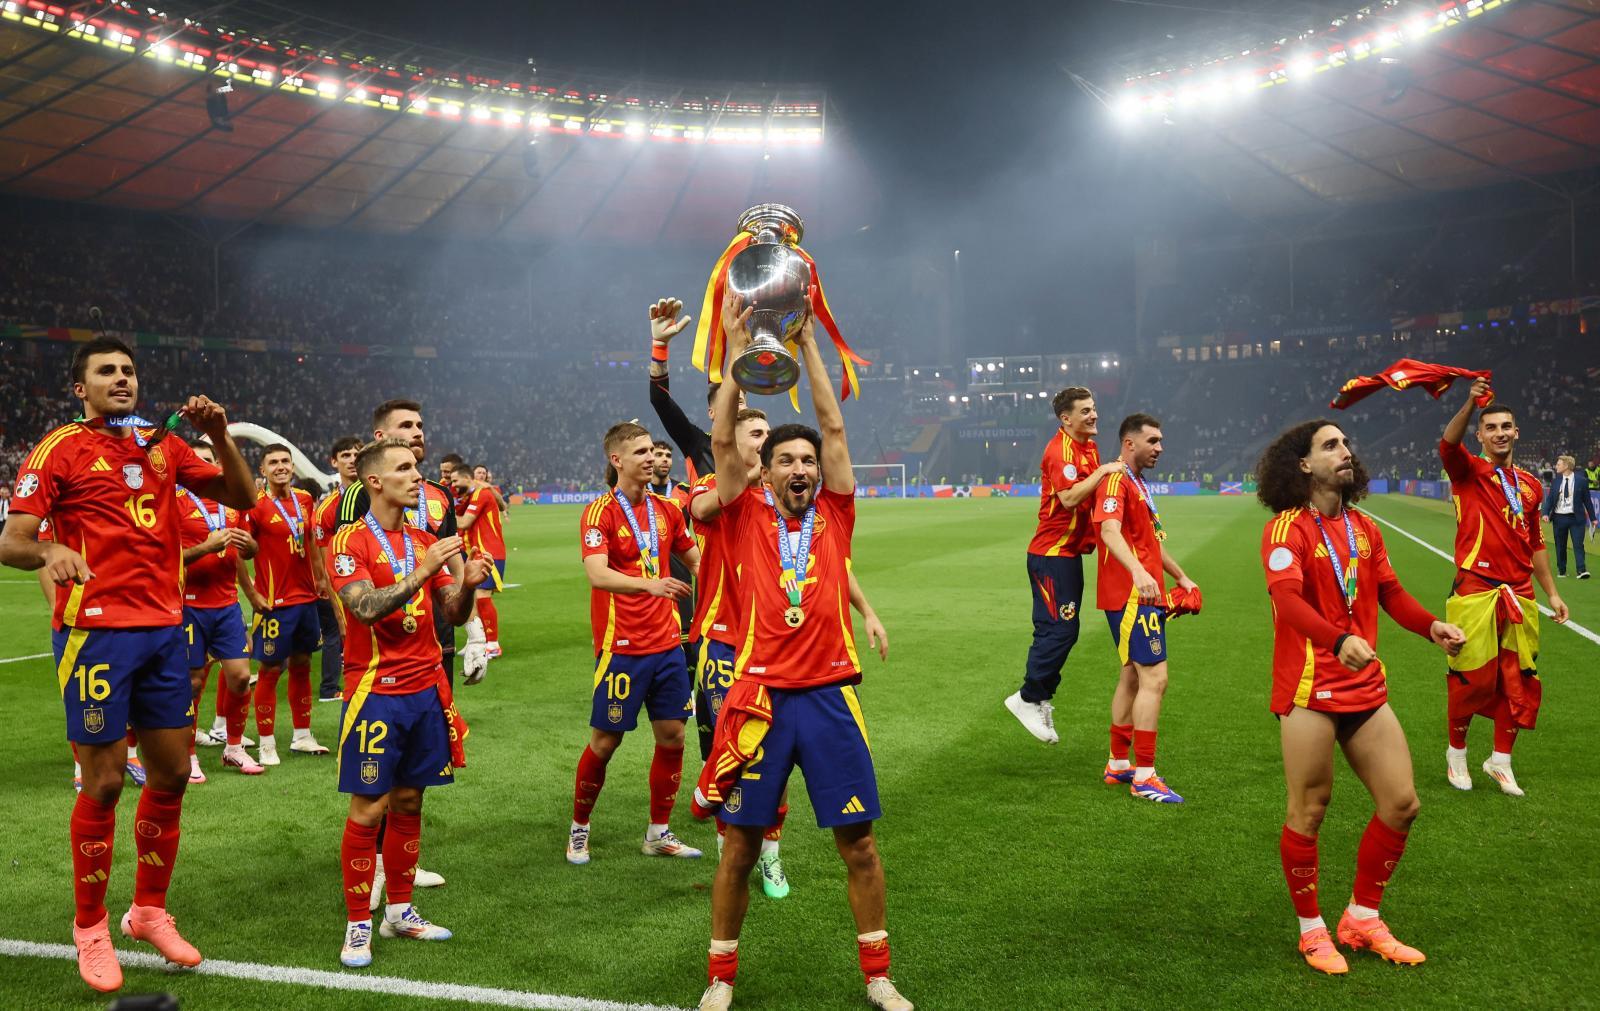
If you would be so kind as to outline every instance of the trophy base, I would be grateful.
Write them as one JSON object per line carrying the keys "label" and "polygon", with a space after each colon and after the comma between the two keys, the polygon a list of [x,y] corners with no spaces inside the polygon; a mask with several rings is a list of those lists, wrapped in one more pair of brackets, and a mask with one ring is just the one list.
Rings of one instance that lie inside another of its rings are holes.
{"label": "trophy base", "polygon": [[730,375],[742,390],[749,394],[770,395],[786,393],[796,385],[800,377],[800,364],[785,351],[762,348],[751,348],[734,361],[729,370]]}

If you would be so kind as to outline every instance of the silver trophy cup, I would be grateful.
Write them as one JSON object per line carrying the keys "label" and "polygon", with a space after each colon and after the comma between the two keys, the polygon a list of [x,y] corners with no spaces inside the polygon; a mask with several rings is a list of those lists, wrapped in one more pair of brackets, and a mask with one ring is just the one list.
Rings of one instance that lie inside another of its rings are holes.
{"label": "silver trophy cup", "polygon": [[777,204],[763,204],[752,207],[739,216],[738,227],[755,235],[751,244],[735,256],[729,266],[727,284],[753,310],[749,323],[753,341],[731,365],[729,372],[736,383],[748,393],[767,395],[785,393],[798,382],[801,366],[784,346],[784,342],[799,333],[805,318],[810,277],[809,264],[784,241],[786,229],[792,229],[797,243],[803,234],[803,222],[792,208]]}

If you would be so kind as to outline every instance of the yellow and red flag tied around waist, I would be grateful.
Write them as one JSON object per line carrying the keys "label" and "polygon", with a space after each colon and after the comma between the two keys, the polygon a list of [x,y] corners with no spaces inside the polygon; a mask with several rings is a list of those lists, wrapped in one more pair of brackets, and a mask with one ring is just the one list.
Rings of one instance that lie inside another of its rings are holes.
{"label": "yellow and red flag tied around waist", "polygon": [[[1345,383],[1329,404],[1333,409],[1343,409],[1384,388],[1399,390],[1415,387],[1426,389],[1434,399],[1438,399],[1459,378],[1492,380],[1492,370],[1473,370],[1424,362],[1404,357],[1377,374],[1357,377]],[[1476,406],[1481,409],[1490,405],[1494,398],[1492,390],[1476,398]]]}
{"label": "yellow and red flag tied around waist", "polygon": [[[705,290],[693,351],[693,365],[707,374],[711,383],[722,383],[726,351],[721,319],[729,266],[733,259],[753,242],[755,236],[748,231],[741,231],[729,244],[716,261]],[[784,241],[808,265],[812,290],[812,309],[815,317],[829,335],[843,363],[842,400],[861,395],[855,366],[872,364],[854,351],[844,339],[829,306],[815,261],[797,243],[793,231],[789,229]],[[798,394],[791,388],[790,396],[798,411]],[[790,340],[786,345],[793,354],[796,347]]]}

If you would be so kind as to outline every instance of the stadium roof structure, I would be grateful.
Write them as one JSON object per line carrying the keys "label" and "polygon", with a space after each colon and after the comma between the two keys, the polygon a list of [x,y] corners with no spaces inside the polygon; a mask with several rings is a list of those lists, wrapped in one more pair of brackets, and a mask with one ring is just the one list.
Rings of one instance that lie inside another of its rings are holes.
{"label": "stadium roof structure", "polygon": [[1114,55],[1077,76],[1127,128],[1129,145],[1149,143],[1236,212],[1257,218],[1289,216],[1519,181],[1562,195],[1550,176],[1600,166],[1600,0],[1387,0],[1357,9],[1342,3],[1239,0],[1226,6],[1255,8],[1202,32],[1168,36]]}
{"label": "stadium roof structure", "polygon": [[254,224],[505,240],[627,242],[730,237],[739,211],[759,201],[789,202],[806,218],[812,237],[852,232],[868,222],[877,194],[861,158],[840,130],[826,130],[827,99],[822,89],[638,80],[489,60],[358,30],[265,0],[224,1],[182,16],[120,1],[59,5],[36,0],[0,0],[0,192],[226,221],[230,236]]}

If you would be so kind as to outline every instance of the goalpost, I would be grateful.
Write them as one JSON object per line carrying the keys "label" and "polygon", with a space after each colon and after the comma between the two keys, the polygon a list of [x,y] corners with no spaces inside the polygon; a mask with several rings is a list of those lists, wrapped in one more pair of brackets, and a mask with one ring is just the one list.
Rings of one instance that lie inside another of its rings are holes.
{"label": "goalpost", "polygon": [[869,465],[861,464],[853,464],[852,469],[858,485],[888,485],[892,489],[898,479],[898,497],[903,498],[907,497],[906,486],[906,468],[904,463],[882,463]]}

